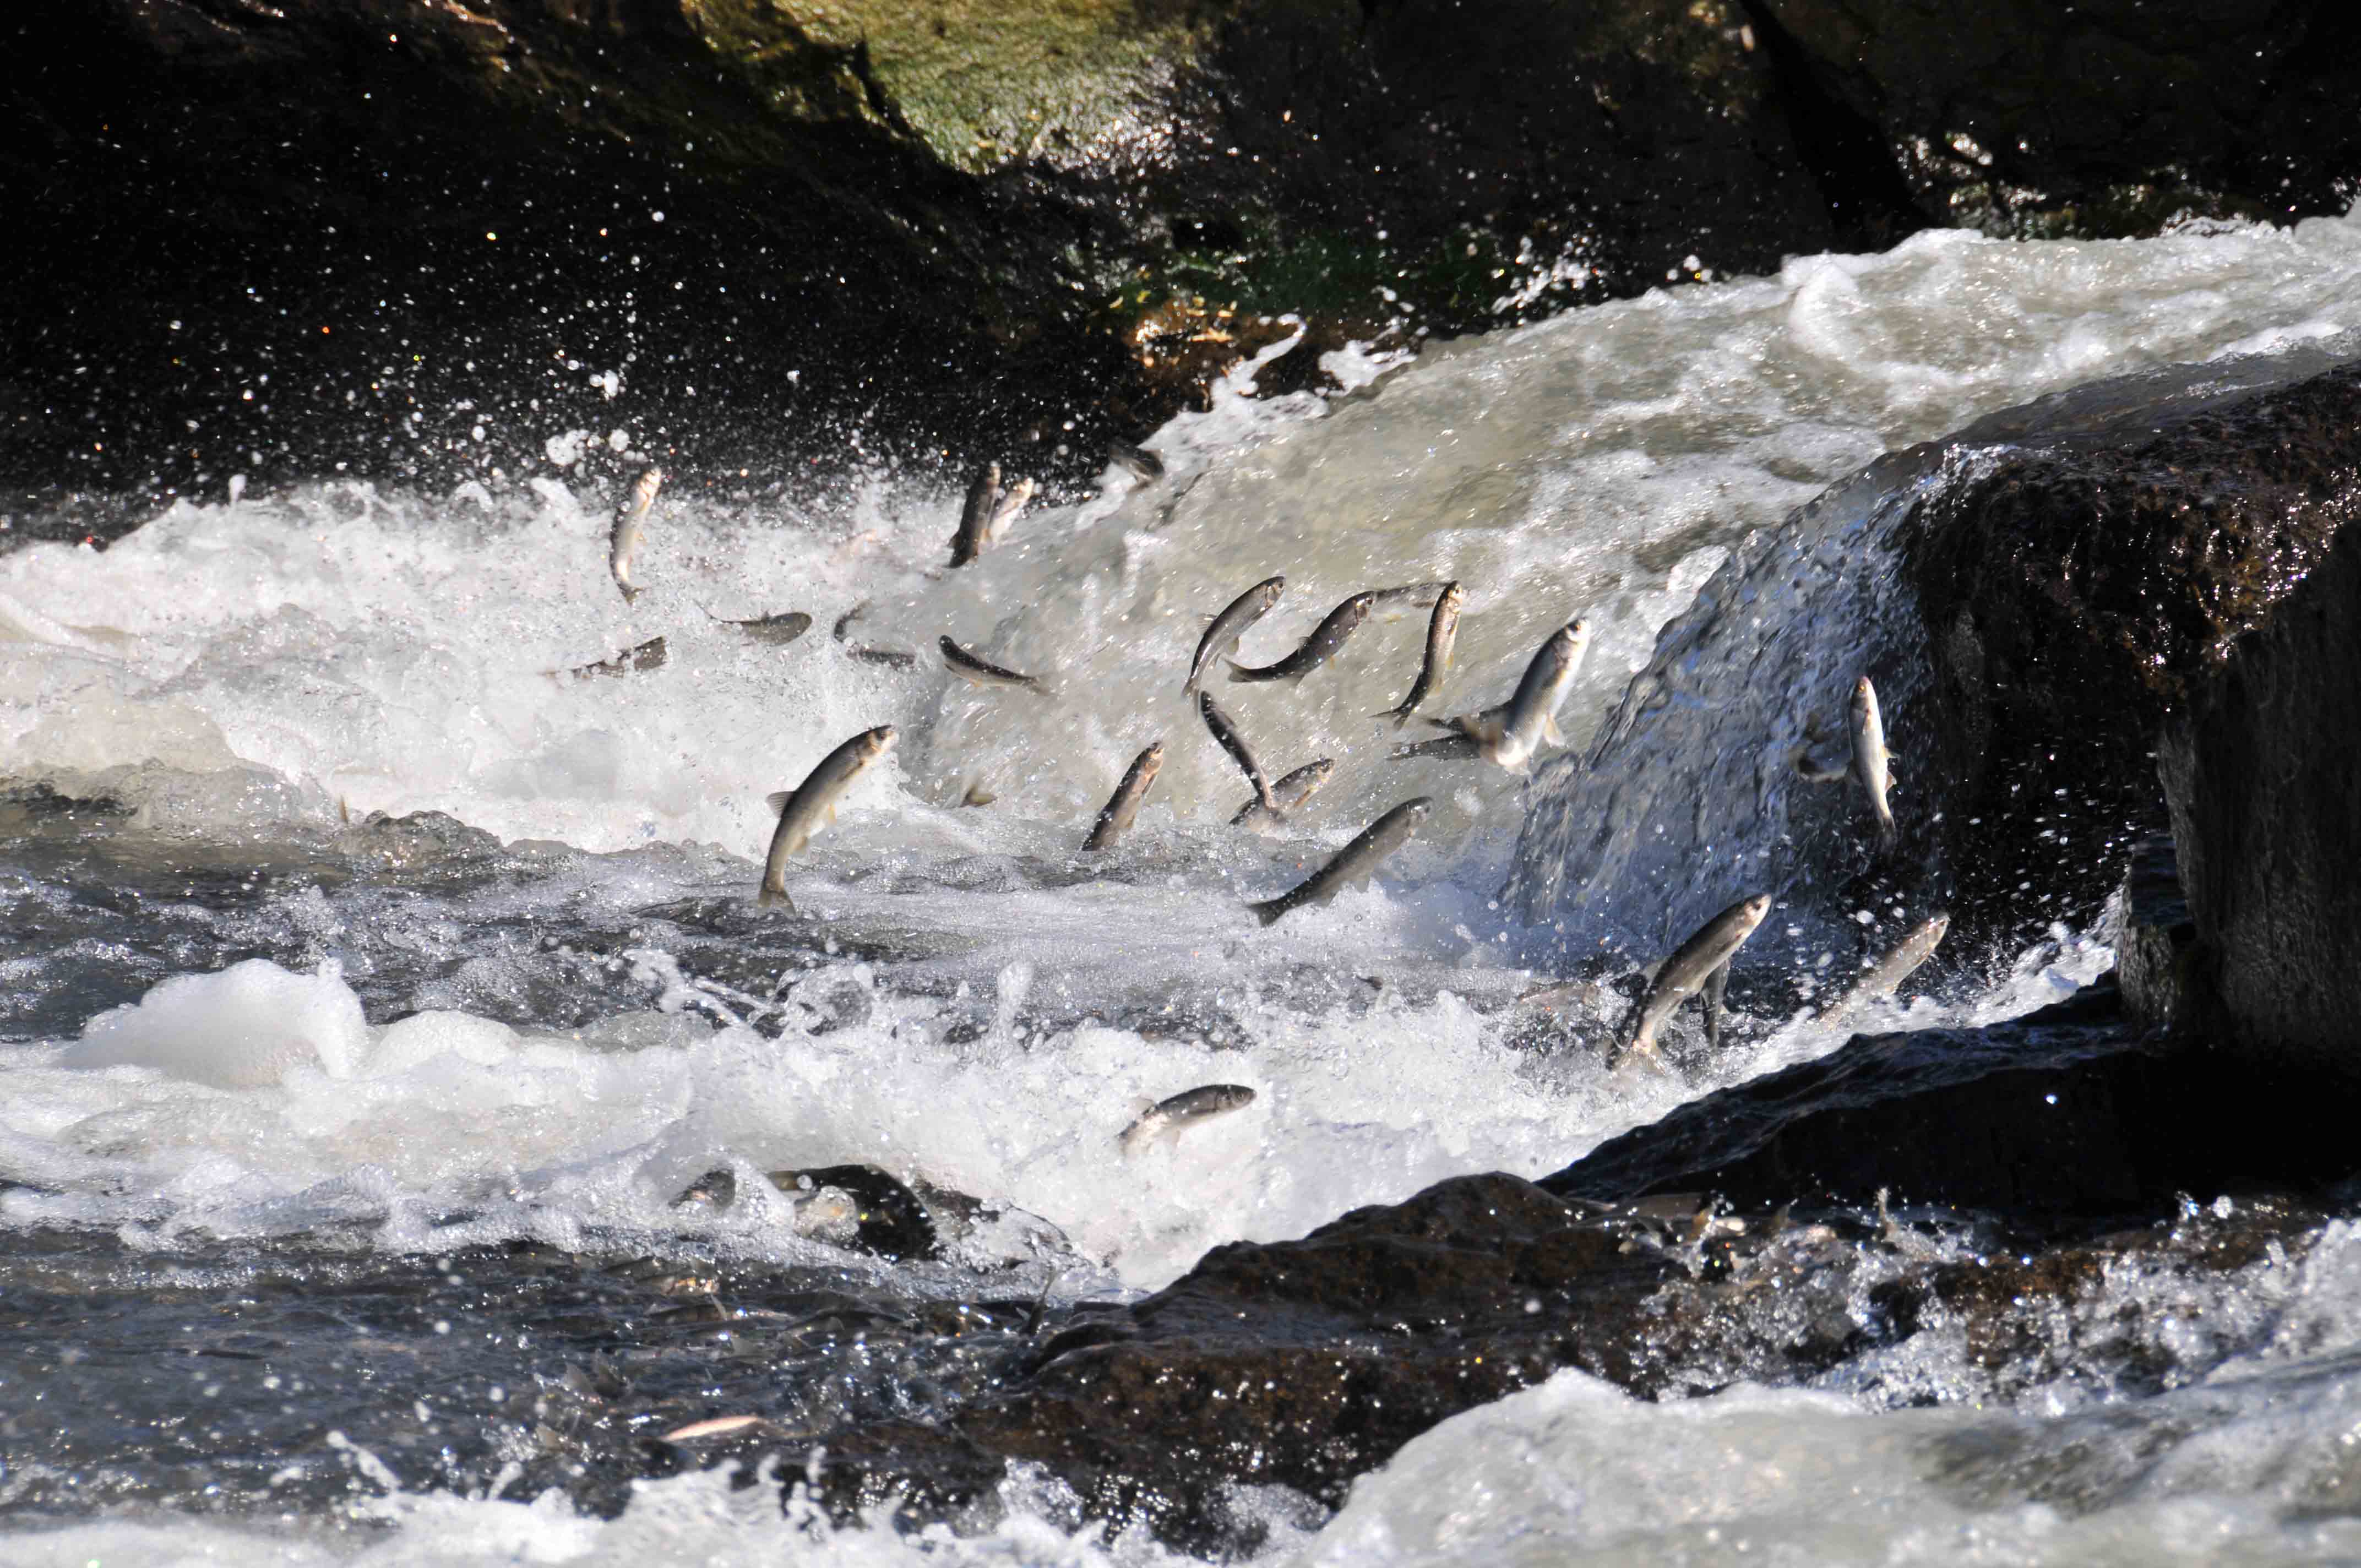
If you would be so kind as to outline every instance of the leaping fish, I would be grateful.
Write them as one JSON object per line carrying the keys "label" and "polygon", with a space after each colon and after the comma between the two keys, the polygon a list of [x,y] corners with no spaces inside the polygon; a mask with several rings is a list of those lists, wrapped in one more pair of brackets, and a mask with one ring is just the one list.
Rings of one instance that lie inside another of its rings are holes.
{"label": "leaping fish", "polygon": [[939,641],[946,665],[953,674],[972,685],[992,687],[1021,688],[1046,697],[1049,694],[1038,677],[1017,673],[992,663],[963,649],[946,633]]}
{"label": "leaping fish", "polygon": [[1417,708],[1434,694],[1450,664],[1455,649],[1455,639],[1466,596],[1461,585],[1455,581],[1444,585],[1433,604],[1421,669],[1408,695],[1397,707],[1371,717],[1391,718],[1396,730],[1403,727]]}
{"label": "leaping fish", "polygon": [[1114,849],[1129,830],[1160,768],[1164,751],[1160,740],[1148,745],[1134,760],[1118,786],[1102,810],[1082,847],[1086,851]]}
{"label": "leaping fish", "polygon": [[1230,1084],[1208,1084],[1175,1094],[1147,1108],[1117,1137],[1123,1155],[1132,1157],[1159,1141],[1173,1142],[1190,1126],[1242,1109],[1254,1102],[1257,1093],[1250,1087]]}
{"label": "leaping fish", "polygon": [[609,559],[610,574],[628,604],[635,600],[642,589],[631,581],[631,569],[637,553],[642,543],[644,521],[658,493],[664,477],[660,469],[652,466],[642,473],[615,511],[610,532]]}
{"label": "leaping fish", "polygon": [[1037,481],[1029,477],[1022,477],[1004,490],[994,506],[984,526],[981,547],[988,547],[998,543],[1035,494],[1038,488]]}
{"label": "leaping fish", "polygon": [[1430,797],[1414,797],[1394,806],[1360,833],[1324,866],[1298,886],[1275,898],[1248,905],[1266,927],[1297,908],[1330,903],[1345,887],[1373,876],[1378,865],[1411,838],[1433,805]]}
{"label": "leaping fish", "polygon": [[1281,811],[1267,777],[1232,719],[1218,707],[1210,692],[1199,691],[1200,714],[1214,738],[1237,763],[1256,790],[1257,805],[1275,817],[1283,820]]}
{"label": "leaping fish", "polygon": [[1385,612],[1389,620],[1404,609],[1430,608],[1439,595],[1454,584],[1444,581],[1427,581],[1373,591],[1373,610]]}
{"label": "leaping fish", "polygon": [[1711,983],[1726,984],[1725,970],[1730,959],[1759,925],[1772,905],[1769,894],[1759,894],[1740,901],[1714,916],[1665,959],[1632,1013],[1625,1038],[1609,1058],[1609,1067],[1627,1050],[1657,1061],[1656,1033],[1683,1002]]}
{"label": "leaping fish", "polygon": [[1888,800],[1891,756],[1886,746],[1880,710],[1872,681],[1864,673],[1857,681],[1849,710],[1854,769],[1865,787],[1878,828],[1881,850],[1891,852],[1899,835]]}
{"label": "leaping fish", "polygon": [[1531,661],[1509,703],[1474,714],[1427,722],[1455,730],[1475,741],[1487,760],[1511,772],[1525,773],[1541,743],[1563,744],[1565,739],[1555,722],[1555,715],[1578,674],[1590,640],[1588,620],[1579,618],[1553,633]]}
{"label": "leaping fish", "polygon": [[1486,748],[1469,734],[1455,732],[1421,741],[1399,743],[1388,754],[1388,760],[1398,761],[1422,760],[1472,761],[1486,757]]}
{"label": "leaping fish", "polygon": [[1948,932],[1949,915],[1938,914],[1914,927],[1840,997],[1817,1014],[1817,1022],[1837,1023],[1856,1008],[1891,994],[1913,972],[1930,957]]}
{"label": "leaping fish", "polygon": [[989,543],[990,523],[1000,495],[1001,472],[997,463],[987,464],[972,479],[964,502],[961,516],[952,542],[949,567],[955,569],[973,562]]}
{"label": "leaping fish", "polygon": [[552,676],[566,675],[577,678],[598,676],[617,676],[631,673],[642,673],[664,667],[669,658],[665,636],[659,635],[626,650],[610,659],[577,667],[563,672],[550,672]]}
{"label": "leaping fish", "polygon": [[1233,682],[1296,682],[1333,658],[1372,611],[1378,596],[1363,591],[1338,604],[1293,653],[1271,665],[1249,668],[1229,660],[1228,679]]}
{"label": "leaping fish", "polygon": [[1857,679],[1848,711],[1850,757],[1847,765],[1831,768],[1812,759],[1808,741],[1791,755],[1797,774],[1810,783],[1830,783],[1854,777],[1863,785],[1876,823],[1881,851],[1892,851],[1898,840],[1898,829],[1889,804],[1892,754],[1886,747],[1880,707],[1871,679],[1864,674]]}
{"label": "leaping fish", "polygon": [[1230,825],[1265,835],[1286,823],[1285,815],[1300,808],[1334,774],[1335,760],[1323,757],[1287,773],[1270,786],[1277,811],[1267,809],[1259,798],[1249,798],[1230,819]]}
{"label": "leaping fish", "polygon": [[804,635],[812,625],[812,618],[804,611],[789,611],[751,619],[738,620],[716,616],[707,609],[708,618],[735,629],[752,641],[777,645],[790,643]]}
{"label": "leaping fish", "polygon": [[772,794],[766,802],[779,816],[767,855],[757,902],[763,906],[783,902],[791,913],[796,909],[784,886],[784,872],[787,860],[802,850],[819,828],[834,821],[840,800],[851,785],[893,748],[897,738],[895,727],[884,724],[846,740],[818,764],[796,791]]}
{"label": "leaping fish", "polygon": [[1207,627],[1194,652],[1184,685],[1184,695],[1197,694],[1203,676],[1216,660],[1234,649],[1246,631],[1273,608],[1285,588],[1286,578],[1276,575],[1246,590],[1223,609]]}

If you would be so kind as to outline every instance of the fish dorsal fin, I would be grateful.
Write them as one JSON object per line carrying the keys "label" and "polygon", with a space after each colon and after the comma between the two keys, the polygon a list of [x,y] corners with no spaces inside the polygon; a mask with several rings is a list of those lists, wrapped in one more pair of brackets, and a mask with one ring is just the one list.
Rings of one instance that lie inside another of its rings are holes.
{"label": "fish dorsal fin", "polygon": [[774,815],[784,815],[785,809],[793,798],[794,791],[778,791],[766,795],[765,799],[767,807]]}

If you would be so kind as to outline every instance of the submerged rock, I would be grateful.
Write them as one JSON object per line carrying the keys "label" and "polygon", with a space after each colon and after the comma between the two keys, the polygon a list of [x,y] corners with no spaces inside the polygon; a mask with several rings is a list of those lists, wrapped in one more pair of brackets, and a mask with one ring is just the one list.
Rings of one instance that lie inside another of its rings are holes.
{"label": "submerged rock", "polygon": [[[1508,890],[1530,920],[1562,922],[1576,952],[1604,942],[1653,957],[1736,896],[1768,887],[1787,899],[1797,952],[1845,951],[1851,912],[1894,902],[1952,912],[1951,961],[2020,952],[2056,922],[2089,928],[2121,882],[2129,848],[2161,825],[2158,737],[2206,696],[2327,552],[2361,497],[2361,367],[2296,357],[2125,378],[1985,418],[1952,437],[1882,458],[1802,508],[1786,526],[1735,555],[1664,630],[1587,757],[1554,757],[1539,773]],[[1858,789],[1801,785],[1793,759],[1825,752],[1846,691],[1862,673],[1874,676],[1896,760],[1899,852],[1881,853],[1869,838]],[[2323,752],[2317,728],[2272,736],[2271,749]],[[2331,839],[2313,865],[2335,864]],[[2328,693],[2311,710],[2337,711]]]}

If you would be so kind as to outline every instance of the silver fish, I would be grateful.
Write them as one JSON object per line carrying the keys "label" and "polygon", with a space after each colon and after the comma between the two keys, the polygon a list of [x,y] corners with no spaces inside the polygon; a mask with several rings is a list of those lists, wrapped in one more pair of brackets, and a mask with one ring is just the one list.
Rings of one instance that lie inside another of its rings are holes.
{"label": "silver fish", "polygon": [[1235,648],[1246,631],[1272,609],[1285,588],[1286,577],[1277,575],[1254,586],[1233,600],[1210,622],[1195,651],[1184,687],[1184,695],[1194,695],[1214,661]]}
{"label": "silver fish", "polygon": [[1658,1030],[1683,1002],[1707,985],[1757,927],[1771,906],[1771,895],[1762,893],[1738,902],[1712,918],[1666,959],[1631,1014],[1624,1041],[1609,1057],[1609,1067],[1627,1050],[1656,1060],[1655,1037]]}
{"label": "silver fish", "polygon": [[1309,879],[1279,897],[1247,905],[1267,927],[1296,908],[1329,903],[1346,886],[1372,876],[1379,864],[1411,838],[1433,805],[1430,797],[1414,797],[1394,806],[1365,829]]}
{"label": "silver fish", "polygon": [[1365,592],[1354,595],[1336,606],[1296,651],[1273,665],[1249,668],[1229,660],[1228,679],[1233,682],[1298,681],[1333,658],[1372,611],[1377,596]]}
{"label": "silver fish", "polygon": [[946,666],[954,674],[970,684],[983,686],[1021,688],[1047,697],[1048,693],[1037,677],[1017,673],[994,664],[961,648],[947,634],[939,640]]}
{"label": "silver fish", "polygon": [[1421,741],[1398,744],[1388,753],[1388,759],[1394,761],[1426,760],[1473,761],[1485,757],[1484,745],[1466,733],[1455,732]]}
{"label": "silver fish", "polygon": [[615,512],[610,532],[609,564],[611,576],[629,604],[643,590],[631,582],[631,565],[643,540],[643,524],[664,480],[661,470],[651,466],[639,477]]}
{"label": "silver fish", "polygon": [[566,672],[551,672],[580,678],[598,676],[618,676],[631,673],[643,673],[663,667],[667,663],[668,650],[665,637],[660,635],[626,650],[610,659],[574,668]]}
{"label": "silver fish", "polygon": [[1949,916],[1940,913],[1915,926],[1839,998],[1820,1011],[1816,1018],[1820,1023],[1837,1022],[1856,1008],[1891,994],[1901,983],[1930,957],[1948,932]]}
{"label": "silver fish", "polygon": [[1257,805],[1275,817],[1283,820],[1282,813],[1266,775],[1233,721],[1217,705],[1210,692],[1199,691],[1200,714],[1214,738],[1239,765],[1256,790]]}
{"label": "silver fish", "polygon": [[1148,1108],[1117,1136],[1124,1156],[1132,1157],[1159,1141],[1173,1142],[1191,1125],[1245,1108],[1256,1100],[1256,1091],[1249,1087],[1231,1084],[1208,1084],[1175,1094]]}
{"label": "silver fish", "polygon": [[1373,591],[1373,610],[1384,612],[1388,620],[1394,619],[1400,611],[1411,609],[1423,609],[1431,607],[1441,593],[1453,585],[1444,581],[1428,581]]}
{"label": "silver fish", "polygon": [[854,782],[894,748],[897,736],[894,726],[884,724],[846,740],[821,761],[794,793],[779,792],[767,797],[767,804],[780,814],[768,851],[757,903],[763,906],[784,902],[792,914],[796,909],[784,886],[784,872],[787,860],[803,850],[818,828],[833,821],[842,796]]}
{"label": "silver fish", "polygon": [[1164,476],[1165,466],[1161,459],[1147,449],[1117,438],[1109,442],[1109,456],[1111,461],[1123,467],[1142,483],[1150,482]]}
{"label": "silver fish", "polygon": [[1021,478],[1003,491],[986,521],[982,543],[984,548],[996,544],[1032,499],[1038,488],[1037,481],[1029,477]]}
{"label": "silver fish", "polygon": [[744,620],[736,620],[715,616],[708,609],[709,618],[739,630],[741,633],[753,641],[776,645],[790,643],[804,635],[812,625],[812,618],[804,611],[788,611],[774,615]]}
{"label": "silver fish", "polygon": [[973,562],[989,543],[988,529],[1000,495],[1000,467],[992,462],[977,474],[967,492],[960,522],[952,541],[950,566],[954,569]]}
{"label": "silver fish", "polygon": [[1726,1012],[1726,995],[1730,974],[1730,963],[1726,960],[1709,973],[1700,992],[1708,1049],[1718,1051],[1720,1046]]}
{"label": "silver fish", "polygon": [[1433,604],[1422,667],[1409,693],[1399,706],[1371,717],[1390,718],[1399,730],[1422,704],[1433,696],[1449,667],[1455,652],[1457,630],[1466,598],[1462,586],[1455,581],[1444,585]]}
{"label": "silver fish", "polygon": [[1093,828],[1082,848],[1087,851],[1113,849],[1129,830],[1160,768],[1164,751],[1160,740],[1147,746],[1134,760],[1117,787],[1098,816]]}
{"label": "silver fish", "polygon": [[1888,801],[1891,755],[1886,747],[1881,713],[1871,679],[1864,674],[1857,680],[1850,707],[1850,734],[1854,770],[1867,794],[1877,824],[1881,850],[1893,850],[1899,834]]}
{"label": "silver fish", "polygon": [[1511,772],[1525,773],[1541,743],[1564,744],[1564,739],[1554,717],[1578,674],[1591,637],[1587,620],[1577,619],[1553,633],[1531,660],[1510,703],[1475,714],[1428,722],[1460,732],[1477,741],[1487,760]]}
{"label": "silver fish", "polygon": [[1285,824],[1284,814],[1298,809],[1334,773],[1335,760],[1323,757],[1289,773],[1270,786],[1278,810],[1268,810],[1259,799],[1249,798],[1232,817],[1229,825],[1265,834]]}

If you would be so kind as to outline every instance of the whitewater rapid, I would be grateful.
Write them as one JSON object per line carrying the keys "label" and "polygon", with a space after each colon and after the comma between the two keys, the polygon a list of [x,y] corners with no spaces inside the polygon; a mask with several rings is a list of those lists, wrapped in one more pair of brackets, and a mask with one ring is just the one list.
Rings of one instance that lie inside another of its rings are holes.
{"label": "whitewater rapid", "polygon": [[[1096,497],[1030,510],[976,566],[945,571],[963,477],[884,472],[845,501],[720,502],[677,478],[654,507],[628,604],[607,574],[607,518],[640,462],[694,475],[693,456],[553,430],[547,467],[503,488],[419,496],[329,477],[272,495],[180,503],[110,546],[36,543],[0,556],[0,776],[116,806],[101,858],[139,891],[73,951],[4,960],[19,998],[0,1060],[0,1225],[104,1227],[138,1246],[355,1226],[388,1252],[530,1239],[562,1247],[718,1245],[738,1255],[870,1267],[804,1233],[784,1199],[711,1216],[671,1203],[698,1173],[863,1162],[998,1205],[1011,1219],[900,1286],[954,1294],[980,1268],[1071,1297],[1155,1288],[1221,1241],[1279,1238],[1471,1169],[1543,1175],[1696,1092],[1697,1083],[1610,1081],[1585,1050],[1545,1050],[1518,997],[1562,951],[1499,898],[1522,816],[1522,781],[1481,765],[1385,761],[1425,616],[1366,626],[1334,663],[1294,687],[1213,685],[1276,773],[1330,755],[1338,776],[1275,842],[1224,828],[1247,791],[1180,691],[1202,620],[1257,578],[1284,572],[1288,596],[1240,650],[1250,663],[1279,657],[1351,592],[1450,576],[1471,594],[1441,712],[1500,701],[1543,635],[1580,613],[1596,637],[1564,722],[1578,752],[1699,586],[1809,499],[1882,454],[2095,377],[2338,345],[2361,323],[2361,220],[2024,245],[1928,232],[1882,256],[1799,258],[1775,277],[1662,292],[1400,357],[1331,355],[1344,394],[1253,399],[1250,365],[1150,440],[1167,473],[1144,483],[1111,465]],[[1536,1530],[1568,1551],[1717,1554],[1735,1529],[1804,1561],[1856,1526],[1905,1561],[1950,1557],[1989,1526],[1996,1561],[2045,1552],[2078,1527],[2026,1512],[1913,1520],[1936,1487],[1911,1456],[1969,1414],[1870,1419],[1826,1389],[1640,1407],[1571,1375],[1422,1437],[1319,1536],[1279,1530],[1278,1559],[1491,1562]],[[397,1497],[377,1542],[273,1538],[284,1560],[620,1562],[664,1529],[728,1556],[776,1518],[692,1476],[646,1485],[620,1521],[575,1519],[561,1504]],[[1576,1429],[1661,1462],[1653,1508],[1850,1444],[1869,1503],[1697,1517],[1689,1534],[1529,1497],[1477,1464],[1574,1466]],[[886,722],[904,738],[787,877],[826,948],[792,975],[721,957],[763,932],[745,916],[770,826],[763,804],[855,730]],[[2103,933],[2059,930],[2031,952],[1855,1020],[1862,1027],[1985,1021],[2058,999],[2108,967]],[[814,1532],[814,1561],[1161,1561],[1144,1541],[1102,1549],[1018,1505],[995,1534],[959,1544]],[[1440,809],[1376,883],[1264,932],[1239,907],[1288,887],[1389,805],[1424,793]],[[1132,1161],[1114,1141],[1141,1102],[1214,1080],[1255,1088],[1254,1105]],[[445,813],[489,845],[410,877],[370,834],[372,813]],[[1086,859],[1079,841],[1135,752],[1160,738],[1167,762],[1129,843]],[[1708,1078],[1726,1082],[1830,1048],[1828,1032],[1766,1014]],[[135,1520],[11,1542],[67,1559],[171,1560]],[[940,634],[1052,685],[1051,701],[957,683],[933,652]],[[4,893],[30,927],[77,906],[71,875],[11,865]],[[785,647],[752,642],[721,620],[795,610],[813,628]],[[2219,1528],[2291,1543],[2242,1481]],[[2180,1505],[2130,1498],[2123,1541],[2169,1537]],[[663,665],[611,677],[568,674],[662,636]],[[244,856],[265,872],[216,898],[198,883]],[[238,1554],[258,1538],[211,1525],[208,1548]],[[908,671],[858,657],[860,648],[908,650]]]}

